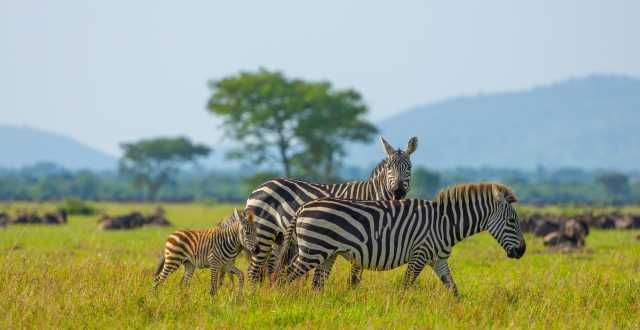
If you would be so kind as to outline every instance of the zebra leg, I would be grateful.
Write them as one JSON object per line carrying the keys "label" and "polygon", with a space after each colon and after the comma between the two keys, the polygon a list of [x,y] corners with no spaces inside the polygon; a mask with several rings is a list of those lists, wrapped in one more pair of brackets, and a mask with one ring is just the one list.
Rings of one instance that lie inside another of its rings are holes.
{"label": "zebra leg", "polygon": [[218,283],[220,287],[223,287],[224,285],[224,281],[225,275],[226,273],[224,269],[222,269],[219,274],[219,276]]}
{"label": "zebra leg", "polygon": [[362,266],[352,261],[351,266],[351,272],[348,284],[352,287],[358,286],[362,278],[363,269]]}
{"label": "zebra leg", "polygon": [[165,258],[165,263],[164,263],[162,271],[156,277],[153,282],[153,289],[156,289],[161,283],[165,281],[168,276],[180,267],[181,263],[182,263],[181,260],[173,259],[170,256]]}
{"label": "zebra leg", "polygon": [[271,278],[274,272],[276,266],[277,258],[278,257],[276,254],[275,250],[272,250],[272,251],[269,256],[266,263],[267,273],[269,277],[270,278]]}
{"label": "zebra leg", "polygon": [[231,283],[233,283],[233,275],[235,274],[238,278],[238,294],[241,294],[243,290],[244,278],[244,273],[235,266],[236,265],[230,264],[232,265],[227,266],[227,270],[229,273],[229,275]]}
{"label": "zebra leg", "polygon": [[289,283],[293,282],[305,274],[312,269],[316,267],[321,263],[317,260],[313,260],[313,263],[306,263],[301,261],[299,256],[292,264],[287,267],[286,272],[286,276],[280,276],[276,284],[280,286],[285,283]]}
{"label": "zebra leg", "polygon": [[426,263],[426,258],[422,253],[418,252],[414,257],[412,257],[408,264],[403,280],[402,284],[404,288],[414,285],[416,279],[425,267]]}
{"label": "zebra leg", "polygon": [[195,265],[188,261],[184,263],[184,265],[185,271],[182,280],[182,284],[183,286],[187,286],[189,282],[189,281],[193,274],[195,270]]}
{"label": "zebra leg", "polygon": [[208,261],[211,274],[211,286],[209,292],[211,296],[215,296],[218,288],[218,281],[220,277],[220,273],[225,271],[223,269],[224,264],[220,262],[213,253],[208,255]]}
{"label": "zebra leg", "polygon": [[313,279],[312,284],[312,290],[317,291],[323,289],[326,280],[329,276],[332,268],[335,262],[337,255],[335,254],[328,257],[320,266],[316,268]]}
{"label": "zebra leg", "polygon": [[433,263],[432,267],[434,271],[438,277],[449,290],[451,290],[456,297],[459,297],[459,292],[451,274],[450,269],[448,263],[448,259],[438,259]]}
{"label": "zebra leg", "polygon": [[262,281],[264,277],[264,268],[266,263],[270,257],[272,249],[271,244],[265,244],[261,242],[257,244],[259,244],[259,252],[252,255],[248,270],[248,276],[250,281],[253,286]]}

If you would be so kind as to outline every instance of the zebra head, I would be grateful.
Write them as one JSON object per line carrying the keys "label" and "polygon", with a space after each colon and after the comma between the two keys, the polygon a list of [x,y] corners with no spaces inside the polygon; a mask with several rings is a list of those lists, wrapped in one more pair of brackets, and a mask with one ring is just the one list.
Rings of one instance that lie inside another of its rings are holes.
{"label": "zebra head", "polygon": [[253,214],[251,211],[239,212],[238,209],[234,209],[233,217],[239,220],[240,226],[239,235],[242,246],[253,254],[257,252],[256,228],[255,224],[253,220]]}
{"label": "zebra head", "polygon": [[517,200],[513,194],[509,191],[501,191],[497,193],[494,204],[494,211],[488,220],[487,224],[488,230],[493,237],[497,240],[506,252],[509,258],[514,258],[519,259],[524,255],[526,248],[526,243],[520,225],[520,221],[513,205]]}
{"label": "zebra head", "polygon": [[387,158],[384,163],[384,169],[383,169],[385,178],[384,183],[386,190],[392,193],[394,199],[400,199],[404,198],[409,190],[411,175],[411,164],[410,155],[416,150],[418,141],[416,137],[410,138],[405,149],[406,150],[395,149],[382,137],[379,138],[387,156]]}

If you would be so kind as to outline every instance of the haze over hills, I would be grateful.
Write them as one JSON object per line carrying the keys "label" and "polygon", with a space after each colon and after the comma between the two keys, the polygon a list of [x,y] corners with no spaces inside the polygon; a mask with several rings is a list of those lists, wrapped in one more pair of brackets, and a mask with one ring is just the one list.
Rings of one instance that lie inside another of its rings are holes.
{"label": "haze over hills", "polygon": [[[624,76],[606,75],[595,75],[584,78],[572,79],[524,91],[455,98],[432,104],[419,106],[377,123],[382,135],[396,147],[404,146],[411,135],[419,136],[419,147],[412,158],[414,162],[434,168],[471,167],[487,166],[531,169],[541,165],[549,167],[579,167],[589,169],[604,168],[624,170],[638,170],[640,166],[640,80]],[[379,161],[382,156],[382,150],[377,141],[365,147],[357,146],[351,148],[348,164],[367,164]]]}
{"label": "haze over hills", "polygon": [[[419,148],[412,157],[414,163],[433,168],[472,167],[486,166],[531,169],[541,165],[548,167],[576,167],[588,169],[602,168],[638,171],[640,166],[640,80],[624,76],[596,75],[589,77],[569,80],[524,91],[461,97],[423,106],[418,106],[376,123],[387,140],[397,147],[404,147],[409,136],[419,136]],[[117,158],[65,136],[33,128],[0,125],[0,167],[20,167],[42,161],[50,161],[71,169],[116,169]],[[349,148],[346,164],[367,168],[384,156],[377,139],[368,145],[355,145]],[[222,157],[229,146],[217,145],[212,156],[200,164],[220,168],[237,168],[239,163],[226,161]]]}
{"label": "haze over hills", "polygon": [[2,153],[0,160],[0,167],[13,168],[25,166],[44,161],[56,163],[70,169],[115,169],[118,162],[116,158],[103,152],[86,145],[76,140],[66,136],[28,127],[6,126],[0,125],[0,149]]}

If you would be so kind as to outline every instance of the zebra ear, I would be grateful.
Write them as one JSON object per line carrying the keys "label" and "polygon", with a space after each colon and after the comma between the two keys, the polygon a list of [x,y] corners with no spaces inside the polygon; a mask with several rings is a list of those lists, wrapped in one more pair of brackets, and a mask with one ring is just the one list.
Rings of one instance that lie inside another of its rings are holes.
{"label": "zebra ear", "polygon": [[507,191],[502,191],[498,192],[498,199],[502,202],[506,204],[509,204],[517,202],[517,200],[513,194]]}
{"label": "zebra ear", "polygon": [[417,149],[418,141],[417,137],[413,136],[415,137],[411,137],[408,142],[404,152],[408,155],[410,155]]}
{"label": "zebra ear", "polygon": [[249,225],[253,225],[254,223],[254,216],[252,211],[250,210],[248,210],[244,213],[246,213],[246,218],[247,222]]}
{"label": "zebra ear", "polygon": [[380,141],[382,145],[387,156],[388,157],[390,157],[395,151],[393,147],[381,136],[380,137]]}
{"label": "zebra ear", "polygon": [[237,208],[234,208],[233,215],[233,217],[237,219],[241,219],[241,217]]}

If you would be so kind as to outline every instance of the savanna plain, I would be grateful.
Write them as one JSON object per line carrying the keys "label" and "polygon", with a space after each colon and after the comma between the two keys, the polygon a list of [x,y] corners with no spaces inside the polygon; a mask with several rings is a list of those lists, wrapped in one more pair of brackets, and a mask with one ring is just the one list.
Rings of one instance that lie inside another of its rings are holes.
{"label": "savanna plain", "polygon": [[[402,289],[400,284],[405,267],[386,272],[365,271],[361,285],[353,289],[346,285],[350,266],[342,259],[336,264],[324,291],[312,293],[309,281],[277,290],[263,285],[253,292],[246,283],[243,295],[237,295],[226,282],[215,298],[208,295],[209,273],[205,270],[197,271],[189,286],[184,289],[180,284],[182,269],[173,274],[156,293],[151,290],[153,271],[167,235],[178,228],[204,228],[212,226],[231,213],[235,205],[196,203],[192,204],[162,204],[173,227],[148,227],[125,231],[101,231],[96,228],[98,216],[71,216],[67,225],[10,225],[0,233],[0,328],[283,328],[572,328],[640,328],[640,243],[637,230],[591,230],[585,249],[571,253],[550,252],[544,249],[542,239],[526,234],[528,251],[520,261],[510,259],[488,233],[479,234],[455,246],[449,263],[462,296],[457,300],[442,285],[430,269],[425,269],[414,288]],[[136,210],[151,213],[155,204],[137,204],[94,203],[97,208],[108,214],[121,214]],[[0,210],[12,212],[21,207],[42,210],[53,209],[55,204],[0,203]],[[543,211],[571,213],[580,208],[555,207]],[[246,270],[248,260],[241,255],[236,262],[242,270]],[[519,205],[521,213],[531,212],[535,208]]]}

